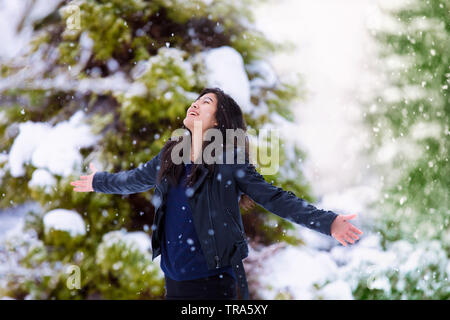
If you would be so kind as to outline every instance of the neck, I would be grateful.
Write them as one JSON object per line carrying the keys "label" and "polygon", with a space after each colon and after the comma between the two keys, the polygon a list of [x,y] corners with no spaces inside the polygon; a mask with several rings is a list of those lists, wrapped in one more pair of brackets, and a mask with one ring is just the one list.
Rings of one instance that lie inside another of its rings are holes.
{"label": "neck", "polygon": [[202,146],[203,140],[202,138],[203,134],[198,134],[194,132],[194,133],[191,140],[191,156],[190,154],[191,162],[195,164],[195,160],[198,159],[201,154],[202,150]]}

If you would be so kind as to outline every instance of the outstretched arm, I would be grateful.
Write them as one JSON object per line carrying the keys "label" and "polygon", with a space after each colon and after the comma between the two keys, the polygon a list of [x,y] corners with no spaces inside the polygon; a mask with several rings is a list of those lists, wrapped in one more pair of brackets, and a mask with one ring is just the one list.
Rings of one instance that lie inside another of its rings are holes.
{"label": "outstretched arm", "polygon": [[156,156],[144,164],[134,169],[126,171],[122,171],[117,173],[110,173],[106,171],[96,172],[93,178],[92,187],[94,192],[98,192],[112,194],[132,194],[146,191],[154,187],[156,183],[156,177],[159,170],[161,151]]}
{"label": "outstretched arm", "polygon": [[[344,236],[349,230],[348,222],[339,215],[331,211],[318,209],[303,199],[299,198],[291,191],[286,191],[281,188],[268,183],[260,173],[256,171],[254,165],[249,163],[247,159],[245,164],[233,164],[233,175],[240,190],[242,191],[267,210],[285,219],[330,236],[334,237],[343,244],[346,243],[341,239],[346,239]],[[352,226],[354,231],[358,229]]]}

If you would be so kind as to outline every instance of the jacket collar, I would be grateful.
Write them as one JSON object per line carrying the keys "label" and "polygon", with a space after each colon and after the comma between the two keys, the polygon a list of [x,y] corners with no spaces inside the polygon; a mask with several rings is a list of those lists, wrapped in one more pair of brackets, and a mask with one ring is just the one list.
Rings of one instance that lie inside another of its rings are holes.
{"label": "jacket collar", "polygon": [[[188,198],[192,197],[195,193],[196,191],[204,181],[208,173],[208,169],[203,163],[199,165],[199,169],[201,170],[201,173],[197,180],[192,187],[189,187],[186,195],[187,195]],[[164,178],[161,184],[163,189],[164,193],[168,191],[169,182],[168,182],[167,178]]]}

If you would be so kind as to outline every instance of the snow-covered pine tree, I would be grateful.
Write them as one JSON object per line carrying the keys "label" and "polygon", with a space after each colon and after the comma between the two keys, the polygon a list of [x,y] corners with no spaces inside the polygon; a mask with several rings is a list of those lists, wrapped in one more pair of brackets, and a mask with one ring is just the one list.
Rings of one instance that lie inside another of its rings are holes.
{"label": "snow-covered pine tree", "polygon": [[445,245],[450,256],[450,204],[449,200],[450,172],[449,154],[450,146],[449,134],[450,104],[448,92],[449,81],[450,49],[450,6],[448,2],[436,0],[425,1],[402,1],[396,7],[384,10],[388,20],[381,29],[372,33],[379,44],[380,59],[377,67],[383,70],[385,80],[382,87],[368,104],[365,116],[373,134],[372,152],[376,159],[376,168],[381,169],[383,181],[383,196],[376,205],[378,211],[383,213],[378,228],[385,240],[392,241],[400,239],[406,239],[413,242],[430,239],[437,239]]}

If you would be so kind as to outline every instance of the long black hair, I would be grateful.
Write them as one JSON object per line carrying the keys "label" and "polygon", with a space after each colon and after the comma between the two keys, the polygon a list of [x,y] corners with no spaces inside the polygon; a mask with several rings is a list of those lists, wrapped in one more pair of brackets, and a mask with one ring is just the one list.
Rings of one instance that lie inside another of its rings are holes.
{"label": "long black hair", "polygon": [[[246,123],[241,109],[234,99],[219,88],[216,87],[212,88],[204,88],[200,93],[197,100],[207,93],[214,93],[217,99],[217,108],[214,115],[217,125],[212,127],[220,130],[224,141],[226,136],[226,129],[240,129],[246,132],[247,128]],[[183,163],[177,165],[172,161],[171,156],[172,149],[179,143],[182,143],[182,139],[174,140],[169,139],[163,147],[161,158],[161,166],[158,174],[157,181],[160,182],[165,176],[172,186],[176,186],[183,172]],[[191,186],[194,184],[201,172],[199,167],[201,164],[193,163],[191,172],[187,177],[187,186]],[[246,208],[250,208],[254,202],[247,196],[241,197],[240,205]],[[204,161],[202,161],[208,170],[208,176],[213,174],[215,163],[209,164]],[[248,160],[249,152],[248,137],[245,135],[245,146],[244,148],[245,156]],[[201,155],[203,158],[203,152],[208,144],[213,143],[213,139],[210,141],[203,141]],[[182,128],[189,130],[192,139],[192,133],[183,123]],[[227,146],[224,142],[224,150]],[[233,143],[236,147],[236,143],[233,140]]]}

